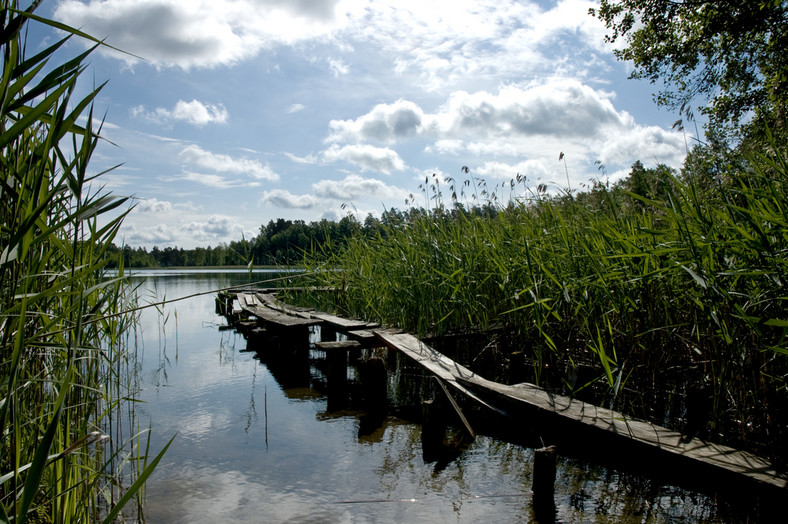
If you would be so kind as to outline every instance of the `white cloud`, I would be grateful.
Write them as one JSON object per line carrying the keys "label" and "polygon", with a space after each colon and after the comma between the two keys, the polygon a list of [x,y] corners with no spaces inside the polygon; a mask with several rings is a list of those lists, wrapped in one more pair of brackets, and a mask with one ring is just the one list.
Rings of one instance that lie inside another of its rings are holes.
{"label": "white cloud", "polygon": [[316,197],[338,200],[338,201],[349,202],[364,199],[374,199],[387,200],[392,198],[403,199],[407,197],[407,193],[400,189],[386,184],[376,179],[364,178],[357,175],[349,175],[342,180],[337,181],[331,180],[322,180],[312,185],[313,191]]}
{"label": "white cloud", "polygon": [[206,105],[196,100],[189,102],[185,102],[179,99],[172,113],[173,119],[180,120],[199,126],[212,123],[226,123],[228,118],[228,114],[225,108],[221,105]]}
{"label": "white cloud", "polygon": [[171,244],[178,236],[178,231],[174,228],[165,224],[157,224],[152,226],[142,227],[135,227],[133,223],[128,223],[124,229],[127,235],[126,242],[131,245],[154,245]]}
{"label": "white cloud", "polygon": [[[590,0],[562,0],[546,9],[537,1],[499,0],[399,0],[395,2],[352,0],[62,0],[56,7],[54,18],[106,40],[113,46],[141,57],[156,67],[205,68],[236,64],[279,46],[310,42],[332,44],[336,49],[346,53],[368,49],[375,53],[379,62],[399,75],[412,75],[428,90],[452,85],[461,80],[504,77],[518,79],[557,74],[586,75],[600,66],[595,54],[605,53],[610,47],[603,42],[604,26],[586,13],[598,4]],[[325,58],[335,76],[347,74],[350,68],[341,60]],[[100,48],[99,52],[111,54],[131,64],[139,62],[136,57]],[[572,60],[581,50],[584,61]]]}
{"label": "white cloud", "polygon": [[352,142],[375,141],[387,143],[391,143],[423,132],[422,125],[424,118],[424,113],[418,105],[410,101],[399,100],[391,104],[380,104],[374,107],[369,113],[354,120],[333,120],[329,123],[330,133],[328,141],[333,142]]}
{"label": "white cloud", "polygon": [[298,103],[294,104],[293,104],[286,109],[286,112],[290,114],[302,111],[306,107],[302,104]]}
{"label": "white cloud", "polygon": [[220,175],[187,171],[178,177],[181,180],[186,180],[192,182],[219,189],[226,189],[238,187],[257,187],[261,184],[258,182],[246,182],[229,179]]}
{"label": "white cloud", "polygon": [[638,159],[645,163],[650,162],[667,164],[678,168],[683,162],[686,152],[686,146],[683,135],[679,133],[670,133],[659,127],[653,126],[633,126],[624,133],[606,142],[599,152],[599,160],[603,163],[612,163],[622,158],[632,158],[631,164]]}
{"label": "white cloud", "polygon": [[564,80],[528,87],[506,86],[496,94],[482,91],[472,94],[462,91],[453,93],[447,102],[433,118],[437,133],[442,137],[472,136],[476,137],[541,136],[558,136],[565,138],[595,136],[605,128],[624,128],[633,122],[627,113],[618,113],[610,101],[610,95],[594,89],[575,80]]}
{"label": "white cloud", "polygon": [[[543,162],[536,160],[527,160],[513,164],[509,164],[501,162],[491,161],[486,162],[479,167],[475,168],[474,173],[484,178],[488,178],[494,180],[507,182],[513,180],[517,181],[517,176],[524,177],[525,186],[530,187],[532,181],[535,185],[553,174],[547,170]],[[522,181],[517,183],[522,185]]]}
{"label": "white cloud", "polygon": [[313,165],[318,163],[318,158],[314,155],[308,155],[304,157],[300,157],[290,153],[285,153],[285,156],[295,163],[300,164],[309,165]]}
{"label": "white cloud", "polygon": [[180,156],[187,164],[196,166],[217,172],[222,173],[245,174],[257,180],[279,181],[279,176],[271,168],[256,161],[243,158],[241,159],[236,159],[228,155],[212,153],[203,149],[196,145],[189,145],[181,151]]}
{"label": "white cloud", "polygon": [[[105,38],[109,44],[128,53],[132,53],[159,67],[176,66],[184,69],[232,64],[251,58],[264,49],[277,45],[294,43],[327,35],[347,23],[347,9],[343,9],[338,1],[229,0],[64,0],[56,6],[54,18],[100,38]],[[100,52],[111,54],[131,64],[139,62],[136,57],[101,48]]]}
{"label": "white cloud", "polygon": [[597,158],[608,164],[629,165],[639,158],[651,158],[675,167],[680,166],[685,153],[683,138],[678,134],[655,126],[645,127],[637,124],[629,113],[617,110],[612,104],[615,94],[593,88],[574,79],[561,79],[538,84],[504,86],[494,93],[485,91],[451,93],[443,104],[432,113],[427,112],[412,101],[400,100],[392,104],[380,104],[354,120],[330,121],[328,141],[333,143],[324,155],[326,160],[344,159],[362,166],[362,158],[370,161],[366,168],[372,169],[373,156],[362,157],[363,146],[357,145],[340,147],[339,143],[357,144],[366,140],[376,140],[390,145],[416,139],[428,141],[424,152],[466,158],[465,163],[476,158],[483,162],[485,174],[509,179],[518,173],[518,165],[527,168],[531,176],[549,177],[562,182],[566,180],[565,171],[555,160],[561,151],[567,151],[568,169],[575,185],[587,179]]}
{"label": "white cloud", "polygon": [[244,231],[241,225],[237,223],[233,217],[222,215],[211,215],[204,221],[192,221],[184,226],[184,231],[203,241],[212,239],[231,238],[237,234],[240,238],[240,232]]}
{"label": "white cloud", "polygon": [[277,189],[264,192],[260,200],[260,204],[272,206],[279,208],[298,209],[313,209],[318,208],[320,203],[318,199],[310,195],[295,195],[286,190]]}
{"label": "white cloud", "polygon": [[171,212],[173,208],[172,203],[168,201],[160,201],[154,197],[150,199],[141,200],[137,205],[135,209],[137,212],[150,213],[156,213],[158,214]]}
{"label": "white cloud", "polygon": [[381,148],[368,145],[348,145],[340,147],[335,144],[324,151],[322,157],[327,162],[345,161],[359,167],[364,171],[374,171],[388,174],[394,171],[401,171],[405,169],[404,161],[401,158],[395,151],[389,148]]}
{"label": "white cloud", "polygon": [[348,74],[351,69],[340,59],[328,59],[329,67],[335,77]]}
{"label": "white cloud", "polygon": [[172,110],[160,107],[152,111],[147,111],[142,105],[131,108],[131,116],[137,118],[142,118],[148,121],[159,124],[169,124],[173,121],[182,121],[196,126],[201,127],[207,124],[223,124],[227,122],[229,116],[227,110],[221,105],[205,104],[195,99],[188,103],[180,99]]}

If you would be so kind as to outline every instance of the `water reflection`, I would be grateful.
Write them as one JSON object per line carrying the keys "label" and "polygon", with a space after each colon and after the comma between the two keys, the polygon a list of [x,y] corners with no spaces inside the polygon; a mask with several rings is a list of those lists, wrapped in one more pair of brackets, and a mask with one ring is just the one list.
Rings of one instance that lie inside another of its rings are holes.
{"label": "water reflection", "polygon": [[[529,522],[534,520],[531,492],[533,453],[525,427],[509,427],[506,435],[490,436],[484,418],[473,418],[479,437],[444,461],[424,460],[420,423],[421,400],[437,396],[434,382],[405,359],[374,350],[348,356],[343,366],[332,367],[326,354],[307,344],[293,344],[283,337],[259,337],[248,340],[230,330],[218,329],[212,294],[165,306],[170,315],[166,324],[151,311],[144,312],[141,326],[145,385],[139,412],[150,417],[155,452],[174,434],[179,434],[148,485],[147,522],[163,522],[476,522],[480,521]],[[663,522],[676,519],[688,522],[726,522],[711,497],[560,456],[556,486],[557,520],[565,522]],[[142,285],[173,298],[242,283],[247,274],[174,274],[153,275]],[[385,402],[369,403],[382,395],[370,381],[365,384],[365,373],[380,373],[380,364],[385,368]],[[448,437],[460,437],[462,428],[451,426]],[[364,365],[378,357],[377,371]],[[310,341],[320,340],[320,334],[313,330]]]}

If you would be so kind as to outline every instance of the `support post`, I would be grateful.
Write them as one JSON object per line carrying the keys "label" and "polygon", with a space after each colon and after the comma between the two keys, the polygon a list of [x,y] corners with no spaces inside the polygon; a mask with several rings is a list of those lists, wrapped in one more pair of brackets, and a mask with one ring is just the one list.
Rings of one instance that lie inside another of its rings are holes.
{"label": "support post", "polygon": [[335,328],[331,326],[324,322],[320,326],[320,342],[332,342],[337,340],[337,332]]}
{"label": "support post", "polygon": [[555,522],[556,508],[554,498],[554,487],[556,476],[556,446],[548,446],[535,450],[534,458],[533,479],[533,507],[536,520],[540,523]]}
{"label": "support post", "polygon": [[373,357],[368,359],[364,362],[362,376],[362,384],[364,397],[364,401],[367,411],[384,411],[386,406],[388,389],[387,370],[384,362],[381,358]]}
{"label": "support post", "polygon": [[446,431],[446,424],[442,408],[436,400],[425,400],[422,404],[422,430],[421,434],[423,458],[426,463],[437,461],[443,447]]}

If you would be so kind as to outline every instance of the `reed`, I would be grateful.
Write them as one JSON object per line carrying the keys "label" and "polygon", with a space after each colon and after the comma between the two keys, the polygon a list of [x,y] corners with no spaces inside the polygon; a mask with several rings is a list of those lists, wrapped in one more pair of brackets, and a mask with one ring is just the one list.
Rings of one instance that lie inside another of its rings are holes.
{"label": "reed", "polygon": [[[784,460],[781,443],[788,420],[788,358],[785,278],[788,265],[787,156],[774,144],[774,155],[753,158],[740,170],[731,170],[713,190],[702,189],[688,167],[680,176],[662,168],[645,173],[652,177],[649,191],[632,192],[625,183],[611,188],[598,182],[589,192],[548,195],[544,186],[528,189],[522,176],[511,182],[512,195],[506,205],[475,195],[470,200],[454,199],[447,210],[437,184],[422,186],[431,209],[411,210],[400,222],[383,225],[374,237],[355,236],[335,257],[306,257],[316,285],[342,288],[341,293],[311,299],[343,313],[396,326],[419,334],[503,327],[497,341],[514,363],[519,361],[531,370],[526,379],[580,396],[586,387],[611,406],[657,422],[689,427],[689,418],[702,434],[764,451]],[[481,187],[479,180],[464,181],[460,188]],[[456,198],[459,182],[449,181],[448,188]],[[578,367],[594,372],[578,380]]]}
{"label": "reed", "polygon": [[[133,428],[120,429],[120,407],[134,395],[128,388],[133,382],[123,334],[135,317],[122,314],[127,295],[121,269],[119,278],[105,278],[103,254],[116,235],[125,213],[117,211],[127,200],[103,192],[87,166],[98,143],[101,124],[94,121],[91,108],[100,86],[79,100],[73,97],[88,51],[60,64],[49,63],[72,35],[95,40],[77,30],[35,15],[38,1],[22,12],[15,1],[0,2],[0,45],[5,63],[0,85],[0,216],[0,445],[0,522],[112,522],[129,499],[134,497],[162,455],[149,459],[143,435],[124,443],[117,440]],[[27,23],[44,23],[66,32],[65,38],[29,57],[25,36]],[[119,468],[125,458],[141,468]]]}

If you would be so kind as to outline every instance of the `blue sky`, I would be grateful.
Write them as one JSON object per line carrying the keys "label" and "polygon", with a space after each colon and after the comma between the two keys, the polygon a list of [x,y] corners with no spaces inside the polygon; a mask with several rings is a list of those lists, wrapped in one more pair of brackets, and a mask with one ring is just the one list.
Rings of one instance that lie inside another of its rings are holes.
{"label": "blue sky", "polygon": [[[670,128],[679,117],[654,106],[649,83],[627,79],[632,65],[616,61],[601,23],[586,13],[599,2],[579,0],[544,1],[195,0],[63,0],[46,2],[37,12],[78,28],[145,60],[104,50],[93,53],[82,88],[108,80],[96,103],[95,114],[106,116],[103,134],[111,143],[102,143],[90,166],[97,172],[122,163],[101,181],[115,194],[135,197],[136,208],[126,218],[119,241],[134,246],[207,246],[253,236],[271,219],[336,220],[350,212],[362,218],[393,207],[404,210],[410,194],[425,203],[418,186],[433,175],[465,181],[461,166],[466,166],[505,202],[510,196],[508,184],[519,172],[531,188],[541,183],[557,187],[578,189],[600,175],[596,161],[604,163],[610,182],[626,175],[632,163],[680,165],[686,152],[684,135]],[[41,47],[58,35],[37,31]],[[68,50],[76,54],[84,45],[74,41]]]}

